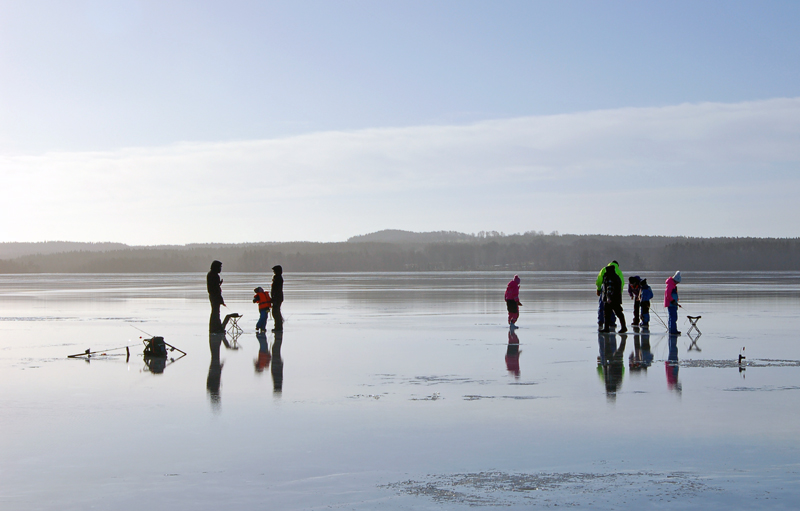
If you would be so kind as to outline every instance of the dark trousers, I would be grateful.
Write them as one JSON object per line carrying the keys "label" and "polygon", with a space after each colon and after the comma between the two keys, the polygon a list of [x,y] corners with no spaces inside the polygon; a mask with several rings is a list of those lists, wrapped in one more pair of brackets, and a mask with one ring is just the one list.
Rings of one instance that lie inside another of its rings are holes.
{"label": "dark trousers", "polygon": [[634,326],[639,324],[640,320],[640,310],[641,302],[637,299],[634,300],[633,315],[633,324]]}
{"label": "dark trousers", "polygon": [[678,333],[677,327],[678,309],[678,305],[670,305],[668,308],[668,327],[670,333]]}
{"label": "dark trousers", "polygon": [[641,302],[641,324],[646,326],[649,325],[650,315],[649,313],[650,309],[650,301]]}
{"label": "dark trousers", "polygon": [[605,320],[605,324],[604,329],[610,329],[614,323],[614,316],[616,315],[620,322],[622,328],[626,328],[626,323],[621,303],[604,303]]}
{"label": "dark trousers", "polygon": [[509,325],[514,325],[517,320],[518,320],[519,316],[519,308],[517,300],[506,299],[508,315],[508,321]]}
{"label": "dark trousers", "polygon": [[220,309],[221,303],[211,298],[210,299],[211,307],[211,311],[209,323],[209,333],[217,333],[223,330],[222,322],[220,316]]}
{"label": "dark trousers", "polygon": [[605,323],[605,297],[601,294],[598,298],[598,325],[602,328]]}
{"label": "dark trousers", "polygon": [[281,312],[281,308],[282,302],[273,302],[272,313],[275,326],[275,331],[283,331],[283,320]]}
{"label": "dark trousers", "polygon": [[259,310],[260,317],[256,325],[256,330],[266,330],[267,320],[268,320],[269,308],[264,308]]}

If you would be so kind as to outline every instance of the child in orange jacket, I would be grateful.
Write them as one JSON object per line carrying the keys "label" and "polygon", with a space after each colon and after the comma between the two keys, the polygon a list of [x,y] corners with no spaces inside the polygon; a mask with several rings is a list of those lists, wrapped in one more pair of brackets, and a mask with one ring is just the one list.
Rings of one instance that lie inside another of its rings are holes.
{"label": "child in orange jacket", "polygon": [[269,293],[260,287],[254,289],[255,294],[253,298],[253,303],[258,303],[260,316],[256,326],[256,332],[266,332],[266,326],[271,304],[271,299]]}

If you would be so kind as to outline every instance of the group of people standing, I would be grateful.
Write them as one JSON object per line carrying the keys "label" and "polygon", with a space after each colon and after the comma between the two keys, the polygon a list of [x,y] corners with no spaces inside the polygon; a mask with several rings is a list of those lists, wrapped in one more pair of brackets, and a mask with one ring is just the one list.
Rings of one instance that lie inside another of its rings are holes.
{"label": "group of people standing", "polygon": [[[283,331],[283,320],[281,312],[281,305],[283,301],[283,286],[282,265],[272,266],[273,276],[269,293],[261,287],[255,287],[254,292],[253,303],[257,303],[259,308],[259,319],[256,325],[256,332],[266,332],[266,326],[270,309],[272,310],[275,332]],[[211,265],[210,270],[207,274],[207,289],[211,306],[211,313],[209,323],[209,333],[224,333],[229,320],[234,315],[228,314],[223,321],[220,317],[220,306],[226,306],[222,294],[221,287],[223,280],[220,276],[222,263],[216,259]]]}
{"label": "group of people standing", "polygon": [[[598,314],[598,331],[603,332],[616,331],[616,318],[621,322],[620,334],[628,331],[622,305],[625,278],[616,259],[600,270],[596,280],[597,295],[599,299]],[[650,302],[653,298],[654,294],[646,279],[636,275],[628,279],[628,296],[634,300],[633,326],[649,329],[650,319]],[[668,329],[670,334],[678,335],[682,332],[677,330],[677,311],[679,304],[677,285],[681,282],[681,271],[677,272],[667,279],[663,305],[668,309]],[[517,328],[516,323],[519,318],[519,308],[522,304],[519,298],[521,278],[516,274],[507,285],[504,297],[506,302],[509,328],[513,331]]]}
{"label": "group of people standing", "polygon": [[[626,320],[622,307],[622,296],[625,279],[619,267],[619,263],[615,260],[610,263],[599,272],[596,281],[597,296],[599,297],[598,314],[598,331],[603,332],[612,332],[616,330],[615,316],[619,320],[621,325],[619,333],[627,332]],[[634,315],[632,325],[643,328],[649,328],[650,318],[650,301],[654,296],[652,289],[648,284],[647,280],[637,275],[628,279],[628,293],[630,298],[634,300]],[[678,335],[682,332],[677,330],[677,311],[679,303],[677,284],[681,282],[681,274],[679,270],[673,275],[667,279],[663,305],[668,308],[668,329],[670,334]]]}

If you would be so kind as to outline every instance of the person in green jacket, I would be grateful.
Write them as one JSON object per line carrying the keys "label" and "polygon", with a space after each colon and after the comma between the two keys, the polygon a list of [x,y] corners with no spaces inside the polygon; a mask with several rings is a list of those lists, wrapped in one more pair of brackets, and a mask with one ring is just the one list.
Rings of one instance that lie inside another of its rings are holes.
{"label": "person in green jacket", "polygon": [[597,296],[599,297],[598,316],[598,329],[601,331],[609,331],[615,328],[615,323],[614,316],[620,319],[621,325],[620,334],[627,331],[624,315],[622,308],[622,291],[624,280],[624,276],[619,267],[619,264],[615,259],[600,271],[596,280]]}

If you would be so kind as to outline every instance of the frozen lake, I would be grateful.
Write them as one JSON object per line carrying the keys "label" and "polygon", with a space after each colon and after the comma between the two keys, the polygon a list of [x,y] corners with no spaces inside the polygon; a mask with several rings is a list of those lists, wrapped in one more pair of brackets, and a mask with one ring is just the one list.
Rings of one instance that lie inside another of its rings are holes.
{"label": "frozen lake", "polygon": [[[595,272],[522,272],[520,328],[513,337],[507,327],[503,293],[511,273],[457,273],[285,274],[284,331],[278,348],[274,332],[259,340],[254,332],[258,308],[251,301],[253,287],[269,285],[270,275],[222,273],[227,312],[242,313],[243,335],[223,339],[207,334],[209,309],[204,274],[113,275],[0,275],[0,507],[4,510],[137,509],[431,509],[575,507],[590,509],[794,509],[800,501],[800,341],[800,273],[682,273],[680,330],[687,332],[686,314],[700,315],[701,337],[682,335],[670,341],[655,314],[667,320],[660,302],[668,272],[643,272],[655,293],[650,333],[602,336],[596,332]],[[160,368],[142,360],[142,330],[188,353]],[[90,361],[66,358],[87,349],[108,351]],[[632,302],[625,297],[625,313],[630,321]],[[123,351],[110,349],[132,345],[129,361]],[[744,346],[747,366],[737,364]]]}

